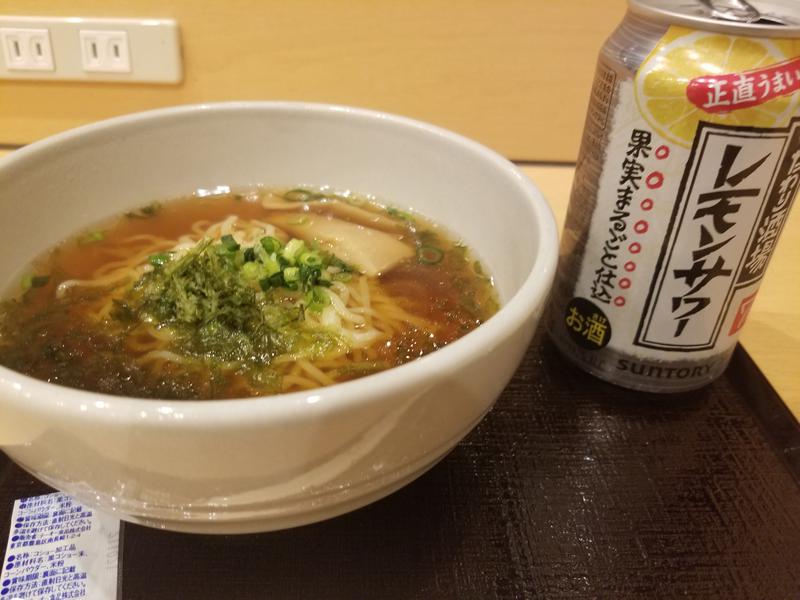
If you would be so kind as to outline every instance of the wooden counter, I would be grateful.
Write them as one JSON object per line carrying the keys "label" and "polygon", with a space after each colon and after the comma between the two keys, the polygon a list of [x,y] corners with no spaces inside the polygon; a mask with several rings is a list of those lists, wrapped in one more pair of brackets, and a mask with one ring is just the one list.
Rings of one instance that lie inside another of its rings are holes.
{"label": "wooden counter", "polygon": [[[798,419],[800,419],[800,266],[800,218],[795,214],[789,218],[770,263],[767,273],[740,339],[747,351]],[[522,170],[536,183],[550,203],[560,228],[564,223],[574,169],[570,166],[523,166]]]}
{"label": "wooden counter", "polygon": [[0,0],[0,15],[171,18],[179,23],[185,78],[179,85],[9,80],[0,83],[0,144],[21,145],[73,127],[122,114],[178,104],[233,100],[297,100],[350,105],[396,113],[434,123],[477,140],[516,160],[574,160],[577,153],[598,52],[604,41],[622,19],[626,0],[509,0],[494,3],[479,0],[432,2],[426,0],[338,2],[259,0],[229,0],[225,2],[199,2],[195,0],[70,0]]}

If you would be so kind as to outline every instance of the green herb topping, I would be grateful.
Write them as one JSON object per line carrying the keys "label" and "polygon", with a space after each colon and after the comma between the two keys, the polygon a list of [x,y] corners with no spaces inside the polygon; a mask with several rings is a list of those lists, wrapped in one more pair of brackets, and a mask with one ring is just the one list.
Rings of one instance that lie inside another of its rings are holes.
{"label": "green herb topping", "polygon": [[284,245],[276,238],[267,236],[251,247],[242,247],[233,236],[225,235],[217,242],[204,239],[184,254],[160,253],[148,257],[153,269],[143,275],[124,299],[117,302],[113,314],[121,324],[146,322],[157,327],[168,327],[176,333],[175,351],[184,355],[259,365],[268,364],[277,355],[321,356],[342,346],[343,342],[334,332],[308,326],[305,317],[306,311],[319,312],[331,302],[324,288],[337,278],[352,271],[349,266],[330,254],[309,247],[301,240],[291,239]]}

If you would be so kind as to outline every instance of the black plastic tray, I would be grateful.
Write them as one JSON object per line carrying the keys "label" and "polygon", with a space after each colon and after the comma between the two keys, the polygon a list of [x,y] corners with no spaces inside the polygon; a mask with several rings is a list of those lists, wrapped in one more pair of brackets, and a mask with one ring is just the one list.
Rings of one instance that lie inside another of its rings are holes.
{"label": "black plastic tray", "polygon": [[[124,524],[120,595],[122,599],[365,599],[651,598],[800,599],[800,427],[742,348],[738,348],[727,374],[706,389],[677,396],[656,396],[626,391],[581,373],[562,360],[547,341],[536,340],[491,414],[442,463],[408,487],[366,508],[326,522],[276,533],[239,536],[202,536],[171,533]],[[13,499],[50,491],[0,454],[0,539],[6,541]]]}

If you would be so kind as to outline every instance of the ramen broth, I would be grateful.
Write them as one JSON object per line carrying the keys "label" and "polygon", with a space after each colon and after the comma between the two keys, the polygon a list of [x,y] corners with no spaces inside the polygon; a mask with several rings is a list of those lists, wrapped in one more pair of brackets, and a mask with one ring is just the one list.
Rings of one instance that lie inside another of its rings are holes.
{"label": "ramen broth", "polygon": [[499,308],[490,279],[466,247],[428,220],[351,194],[336,194],[313,190],[274,190],[259,188],[236,193],[178,199],[141,208],[77,234],[36,261],[0,306],[0,364],[36,378],[70,387],[124,396],[171,399],[207,399],[248,397],[303,390],[353,379],[405,363],[456,340],[490,317]]}

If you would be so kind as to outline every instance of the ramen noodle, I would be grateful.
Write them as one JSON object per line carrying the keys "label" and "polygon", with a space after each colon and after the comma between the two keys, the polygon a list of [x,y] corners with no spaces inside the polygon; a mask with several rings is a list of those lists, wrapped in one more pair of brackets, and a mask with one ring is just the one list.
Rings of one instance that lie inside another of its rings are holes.
{"label": "ramen noodle", "polygon": [[472,330],[498,310],[490,279],[465,246],[420,216],[378,204],[361,196],[306,189],[280,190],[257,188],[235,193],[198,195],[143,207],[85,231],[64,242],[36,261],[0,308],[0,364],[39,379],[71,387],[133,397],[189,399],[239,398],[305,390],[354,379],[408,362],[440,348]]}

